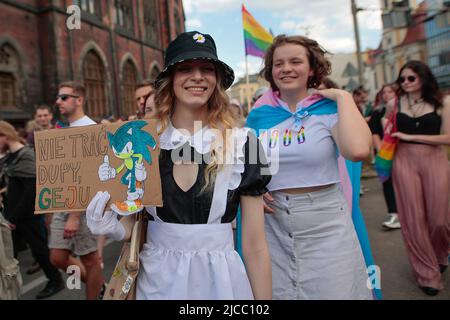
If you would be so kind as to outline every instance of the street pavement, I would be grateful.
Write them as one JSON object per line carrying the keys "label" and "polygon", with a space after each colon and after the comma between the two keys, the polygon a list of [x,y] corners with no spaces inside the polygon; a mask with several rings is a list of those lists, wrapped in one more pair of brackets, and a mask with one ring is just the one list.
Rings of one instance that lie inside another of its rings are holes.
{"label": "street pavement", "polygon": [[[400,230],[383,231],[380,226],[387,216],[386,207],[382,193],[381,185],[376,178],[362,179],[362,184],[366,190],[361,199],[361,207],[367,227],[375,262],[381,269],[381,287],[384,300],[450,300],[450,269],[444,273],[444,289],[435,297],[429,297],[416,287],[404,246]],[[32,264],[32,259],[28,250],[20,253],[19,257],[21,269],[24,280],[24,291],[21,299],[33,299],[46,283],[46,279],[42,271],[30,276],[25,274],[25,270]],[[108,242],[104,250],[104,274],[106,279],[110,278],[121,248],[121,244],[116,242]],[[50,300],[74,300],[85,299],[85,288],[83,284],[81,288],[72,290],[66,289],[48,299]]]}

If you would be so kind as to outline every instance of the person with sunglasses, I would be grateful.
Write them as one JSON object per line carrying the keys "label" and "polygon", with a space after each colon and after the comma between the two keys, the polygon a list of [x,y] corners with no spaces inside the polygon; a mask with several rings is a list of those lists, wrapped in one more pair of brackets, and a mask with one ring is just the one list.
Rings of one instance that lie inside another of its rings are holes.
{"label": "person with sunglasses", "polygon": [[392,135],[399,139],[395,155],[392,173],[397,203],[398,215],[405,244],[417,285],[428,295],[434,296],[443,288],[442,275],[448,265],[448,251],[450,243],[449,223],[450,219],[449,203],[450,189],[450,169],[448,162],[447,155],[443,146],[450,145],[450,97],[444,99],[436,79],[427,65],[419,61],[409,61],[401,68],[396,82],[400,87],[397,93],[399,98],[397,120],[397,132]]}
{"label": "person with sunglasses", "polygon": [[[99,258],[97,246],[97,236],[93,235],[88,228],[85,215],[81,212],[77,212],[71,213],[63,212],[53,214],[53,218],[50,227],[50,238],[49,245],[51,262],[57,267],[66,272],[67,268],[72,265],[77,265],[81,271],[81,280],[86,283],[87,299],[92,300],[98,299],[101,291],[104,286],[104,282],[101,265],[101,259]],[[60,111],[61,115],[65,116],[71,127],[76,127],[96,124],[92,119],[85,115],[84,108],[86,101],[86,88],[80,83],[72,81],[60,83],[56,103]],[[72,258],[72,254],[80,257],[80,260]]]}

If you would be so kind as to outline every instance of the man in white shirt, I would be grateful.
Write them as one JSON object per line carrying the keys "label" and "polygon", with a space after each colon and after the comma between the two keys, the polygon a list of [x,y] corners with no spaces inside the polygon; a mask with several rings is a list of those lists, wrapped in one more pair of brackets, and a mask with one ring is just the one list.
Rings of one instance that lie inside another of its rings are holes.
{"label": "man in white shirt", "polygon": [[[50,240],[49,247],[51,248],[50,252],[51,262],[56,266],[65,272],[70,265],[76,265],[80,267],[81,275],[81,280],[86,283],[87,299],[92,300],[98,299],[101,290],[104,289],[104,280],[100,261],[97,250],[97,237],[91,233],[87,226],[84,212],[76,212],[72,213],[55,213],[51,225]],[[86,103],[86,89],[81,83],[75,82],[65,82],[59,85],[59,90],[56,102],[61,114],[66,117],[70,124],[70,127],[83,126],[95,124],[93,120],[84,114],[84,106]],[[72,258],[72,254],[80,257],[80,260]]]}

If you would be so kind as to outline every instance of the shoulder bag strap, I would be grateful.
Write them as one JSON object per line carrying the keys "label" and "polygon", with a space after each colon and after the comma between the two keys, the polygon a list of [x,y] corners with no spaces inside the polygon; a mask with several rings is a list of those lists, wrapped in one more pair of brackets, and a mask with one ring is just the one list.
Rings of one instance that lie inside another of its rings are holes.
{"label": "shoulder bag strap", "polygon": [[137,271],[139,267],[139,251],[142,228],[142,224],[144,223],[143,218],[143,213],[136,213],[136,220],[132,230],[131,238],[130,243],[130,249],[129,258],[127,262],[127,269],[130,271]]}
{"label": "shoulder bag strap", "polygon": [[[397,116],[399,108],[399,100],[396,96],[394,103],[393,110],[391,114],[387,119],[387,123],[384,129],[384,136],[389,135],[397,131]],[[388,129],[391,128],[390,130]]]}

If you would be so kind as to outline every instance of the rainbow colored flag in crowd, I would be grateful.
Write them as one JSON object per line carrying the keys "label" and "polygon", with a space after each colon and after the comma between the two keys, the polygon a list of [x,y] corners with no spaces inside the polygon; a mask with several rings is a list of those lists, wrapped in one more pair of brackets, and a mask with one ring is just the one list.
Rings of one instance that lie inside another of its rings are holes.
{"label": "rainbow colored flag in crowd", "polygon": [[59,120],[57,122],[56,120],[55,127],[55,128],[59,129],[60,128],[65,128],[69,126],[63,122]]}
{"label": "rainbow colored flag in crowd", "polygon": [[245,47],[246,55],[250,55],[260,57],[264,57],[266,51],[273,41],[273,35],[264,29],[254,18],[246,9],[244,5],[242,5],[242,14],[244,34]]}

